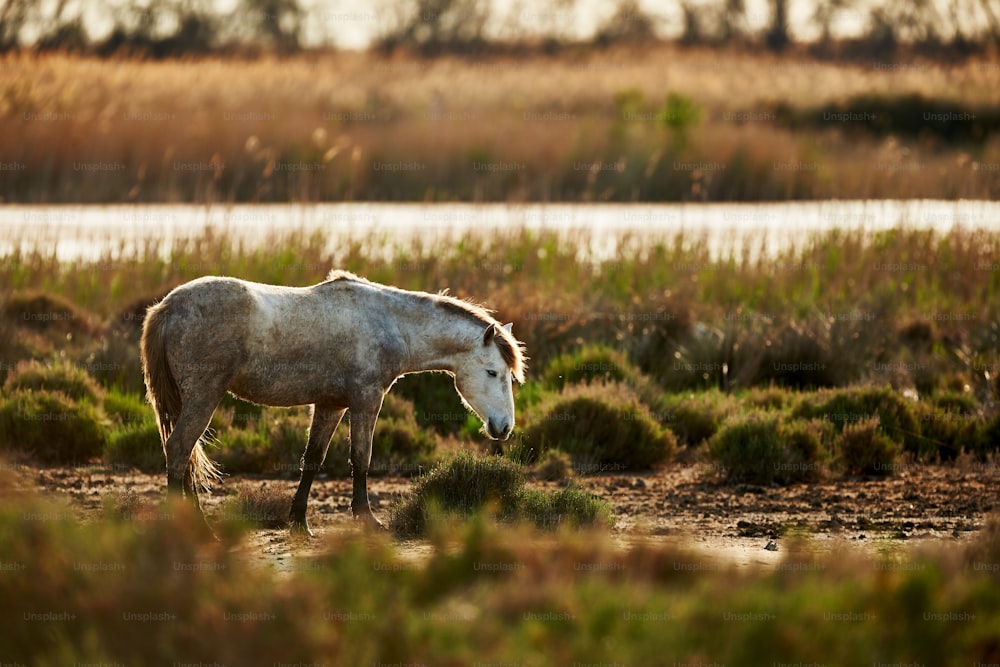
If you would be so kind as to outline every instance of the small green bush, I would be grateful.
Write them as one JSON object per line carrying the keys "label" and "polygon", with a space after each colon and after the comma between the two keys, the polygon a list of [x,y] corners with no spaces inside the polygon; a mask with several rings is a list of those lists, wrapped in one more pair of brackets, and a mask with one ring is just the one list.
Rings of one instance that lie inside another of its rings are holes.
{"label": "small green bush", "polygon": [[576,350],[560,355],[549,362],[543,376],[543,384],[550,389],[561,389],[568,385],[597,382],[624,382],[635,379],[640,373],[621,352],[603,345],[596,344],[585,346]]}
{"label": "small green bush", "polygon": [[1000,415],[998,415],[983,424],[980,429],[976,448],[977,454],[980,459],[984,459],[989,455],[1000,450]]}
{"label": "small green bush", "polygon": [[116,389],[110,389],[104,397],[103,402],[104,411],[116,424],[123,425],[143,424],[154,421],[155,417],[152,409],[141,395]]}
{"label": "small green bush", "polygon": [[435,511],[467,517],[481,510],[490,502],[496,502],[500,518],[509,518],[515,514],[519,495],[524,486],[525,478],[524,472],[520,466],[500,457],[476,458],[467,452],[463,452],[450,461],[437,465],[425,476],[420,478],[409,500],[390,509],[390,528],[400,536],[414,536],[423,534]]}
{"label": "small green bush", "polygon": [[106,463],[122,466],[129,466],[148,474],[163,473],[167,467],[158,429],[154,421],[150,420],[146,423],[134,424],[118,429],[111,434],[103,450],[103,458]]}
{"label": "small green bush", "polygon": [[881,431],[878,416],[845,425],[837,441],[837,447],[840,459],[846,473],[882,477],[890,475],[895,469],[894,463],[899,451],[899,445]]}
{"label": "small green bush", "polygon": [[537,452],[555,448],[570,454],[574,461],[589,465],[612,465],[627,469],[647,469],[656,464],[671,459],[676,449],[676,439],[672,432],[662,427],[651,415],[648,408],[641,403],[633,390],[623,384],[589,384],[571,386],[539,404],[525,419],[524,441]]}
{"label": "small green bush", "polygon": [[45,464],[71,464],[83,462],[101,454],[107,438],[104,419],[94,404],[84,401],[74,401],[59,392],[26,390],[20,390],[0,400],[0,448],[27,452]]}
{"label": "small green bush", "polygon": [[726,419],[737,411],[738,406],[735,400],[729,395],[715,389],[694,393],[673,394],[658,402],[654,412],[659,421],[673,432],[679,443],[691,447],[696,446],[710,439],[719,429]]}
{"label": "small green bush", "polygon": [[927,453],[926,458],[930,458],[930,452],[935,452],[942,461],[954,460],[963,451],[976,452],[980,450],[980,435],[982,427],[982,420],[972,412],[966,412],[962,406],[968,407],[967,403],[956,404],[949,401],[942,403],[920,401],[915,408],[920,424],[921,451]]}
{"label": "small green bush", "polygon": [[419,480],[411,496],[390,509],[390,529],[400,537],[412,537],[425,534],[429,525],[444,518],[469,518],[490,507],[496,511],[498,520],[510,522],[529,521],[542,528],[552,529],[561,525],[582,526],[612,524],[612,513],[606,503],[580,489],[569,487],[553,493],[525,489],[525,473],[521,466],[501,457],[476,458],[466,451],[449,461],[440,463]]}
{"label": "small green bush", "polygon": [[575,528],[594,526],[612,526],[615,521],[607,503],[595,496],[576,487],[570,486],[554,492],[546,492],[534,490],[523,491],[519,504],[518,519],[532,523],[539,528],[552,529],[565,525]]}
{"label": "small green bush", "polygon": [[96,381],[82,369],[66,361],[58,360],[50,364],[44,364],[36,360],[19,362],[12,373],[8,376],[4,384],[4,389],[9,392],[24,390],[37,390],[51,392],[60,392],[70,399],[77,401],[84,401],[94,405],[99,404],[103,395],[103,391]]}
{"label": "small green bush", "polygon": [[[429,429],[441,435],[459,435],[466,424],[468,412],[456,390],[453,378],[443,373],[415,373],[400,378],[394,385],[391,393],[386,396],[388,401],[391,397],[403,399],[409,402],[409,411],[418,426],[423,429]],[[383,405],[383,411],[390,406]]]}
{"label": "small green bush", "polygon": [[42,332],[49,332],[64,336],[64,334],[79,335],[95,335],[100,328],[91,314],[61,295],[33,291],[8,295],[0,304],[0,316],[24,328]]}
{"label": "small green bush", "polygon": [[538,478],[547,481],[563,481],[569,479],[572,475],[572,461],[568,454],[557,450],[547,450],[541,454],[533,468],[533,474]]}
{"label": "small green bush", "polygon": [[776,387],[759,387],[751,389],[743,398],[743,401],[753,407],[768,410],[780,410],[784,409],[790,405],[795,394],[788,390]]}
{"label": "small green bush", "polygon": [[971,393],[967,393],[954,391],[946,391],[933,395],[928,401],[936,410],[964,415],[975,415],[979,409],[979,404],[975,397]]}
{"label": "small green bush", "polygon": [[780,414],[768,411],[754,411],[749,414],[731,417],[710,440],[708,448],[709,456],[720,466],[727,481],[760,484],[803,482],[814,480],[823,476],[828,455],[824,442],[823,423],[797,421],[785,422]]}
{"label": "small green bush", "polygon": [[802,400],[792,411],[792,417],[811,419],[822,419],[830,421],[840,432],[848,425],[877,417],[878,428],[883,435],[903,446],[904,450],[922,458],[935,455],[937,449],[929,446],[920,436],[920,426],[913,403],[889,387],[862,386],[843,389],[826,390],[803,396]]}
{"label": "small green bush", "polygon": [[142,394],[145,390],[141,361],[139,336],[116,329],[112,329],[99,338],[89,342],[75,356],[81,366],[85,368],[100,385],[108,389],[117,388],[134,393]]}

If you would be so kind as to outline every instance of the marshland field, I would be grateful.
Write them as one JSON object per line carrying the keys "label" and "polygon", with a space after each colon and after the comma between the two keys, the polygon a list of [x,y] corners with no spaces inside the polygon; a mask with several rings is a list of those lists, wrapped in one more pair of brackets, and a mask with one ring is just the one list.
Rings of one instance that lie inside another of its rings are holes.
{"label": "marshland field", "polygon": [[[363,53],[149,59],[49,53],[0,55],[0,198],[0,619],[0,664],[451,665],[982,665],[1000,663],[1000,233],[996,220],[1000,65],[986,52],[959,59],[833,59],[663,45],[520,55],[412,57]],[[337,431],[310,503],[311,540],[284,526],[309,422],[308,408],[277,409],[226,398],[211,421],[209,454],[227,474],[204,502],[217,539],[208,539],[188,508],[165,500],[164,459],[140,372],[138,340],[146,307],[186,280],[210,274],[288,285],[312,285],[336,267],[406,288],[473,298],[510,323],[530,355],[528,380],[515,390],[518,427],[501,448],[486,440],[444,374],[407,376],[392,388],[377,424],[370,484],[374,510],[390,528],[383,535],[361,530],[350,520],[347,428]]]}

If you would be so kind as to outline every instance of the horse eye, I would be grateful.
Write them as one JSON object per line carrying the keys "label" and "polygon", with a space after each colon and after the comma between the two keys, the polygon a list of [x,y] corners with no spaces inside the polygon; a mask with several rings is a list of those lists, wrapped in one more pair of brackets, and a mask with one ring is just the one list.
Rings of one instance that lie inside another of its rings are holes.
{"label": "horse eye", "polygon": [[498,375],[497,371],[493,370],[487,370],[488,375],[491,377],[497,377]]}

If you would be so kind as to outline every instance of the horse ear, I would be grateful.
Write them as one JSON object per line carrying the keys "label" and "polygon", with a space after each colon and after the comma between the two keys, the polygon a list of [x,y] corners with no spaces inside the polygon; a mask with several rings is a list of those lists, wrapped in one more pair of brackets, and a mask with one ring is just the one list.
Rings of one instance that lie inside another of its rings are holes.
{"label": "horse ear", "polygon": [[495,336],[498,334],[498,330],[496,324],[490,324],[486,329],[484,333],[483,340],[484,347],[490,345],[493,341]]}
{"label": "horse ear", "polygon": [[502,327],[509,333],[513,332],[512,331],[512,322],[510,322],[506,324]]}

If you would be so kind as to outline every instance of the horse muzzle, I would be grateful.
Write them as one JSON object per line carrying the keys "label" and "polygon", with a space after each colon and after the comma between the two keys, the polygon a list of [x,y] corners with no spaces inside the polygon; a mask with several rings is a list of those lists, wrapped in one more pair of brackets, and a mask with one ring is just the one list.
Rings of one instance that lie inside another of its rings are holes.
{"label": "horse muzzle", "polygon": [[493,419],[489,419],[486,424],[486,432],[491,438],[499,440],[507,440],[512,430],[512,426],[509,421],[505,421],[498,424]]}

